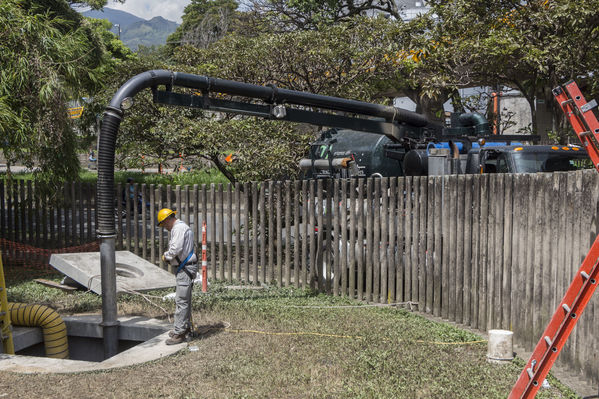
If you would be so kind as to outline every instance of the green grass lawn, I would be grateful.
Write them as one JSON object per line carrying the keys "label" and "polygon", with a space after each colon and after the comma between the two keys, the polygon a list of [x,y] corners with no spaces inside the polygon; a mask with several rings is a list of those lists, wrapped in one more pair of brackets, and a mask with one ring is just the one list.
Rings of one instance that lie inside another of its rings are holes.
{"label": "green grass lawn", "polygon": [[[435,322],[404,309],[385,307],[370,307],[353,300],[320,295],[304,290],[274,288],[233,290],[220,283],[213,283],[208,293],[202,293],[196,286],[193,301],[193,317],[197,325],[212,326],[221,323],[227,327],[214,329],[204,337],[189,343],[198,347],[198,351],[184,350],[174,356],[154,362],[118,370],[70,375],[25,375],[5,373],[0,380],[0,394],[7,393],[9,397],[59,397],[69,392],[74,397],[244,398],[505,398],[525,363],[519,359],[504,365],[489,364],[485,359],[487,344],[477,335],[444,323]],[[97,295],[82,291],[69,294],[28,281],[12,280],[8,292],[11,301],[46,303],[64,314],[80,312],[100,312],[101,304]],[[150,292],[149,301],[137,295],[122,295],[118,299],[119,315],[132,314],[168,318],[164,311],[172,315],[174,304],[160,299],[167,291]],[[551,377],[551,388],[541,390],[537,398],[572,398],[577,396]]]}

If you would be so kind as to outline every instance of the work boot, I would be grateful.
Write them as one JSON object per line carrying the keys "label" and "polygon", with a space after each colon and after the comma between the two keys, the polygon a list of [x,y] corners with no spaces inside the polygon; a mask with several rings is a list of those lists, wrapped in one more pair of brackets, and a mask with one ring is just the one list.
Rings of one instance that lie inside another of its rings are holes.
{"label": "work boot", "polygon": [[[172,338],[172,337],[177,334],[175,334],[174,330],[170,330],[168,333],[168,336]],[[191,331],[190,330],[188,327],[181,335],[185,336],[187,334]]]}
{"label": "work boot", "polygon": [[175,334],[170,338],[165,341],[166,345],[174,345],[179,344],[185,342],[185,340],[186,334],[184,333],[182,334]]}

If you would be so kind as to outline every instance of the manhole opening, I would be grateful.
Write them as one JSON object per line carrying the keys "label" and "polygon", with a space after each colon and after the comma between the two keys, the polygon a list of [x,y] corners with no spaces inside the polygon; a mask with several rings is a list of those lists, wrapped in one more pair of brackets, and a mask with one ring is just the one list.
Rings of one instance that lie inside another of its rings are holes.
{"label": "manhole opening", "polygon": [[[101,328],[97,322],[87,322],[64,320],[67,327],[67,332],[69,355],[69,360],[75,360],[95,362],[104,362],[104,344],[101,335]],[[16,355],[42,357],[46,357],[43,336],[41,332],[41,328],[23,328],[21,327],[14,330],[14,336]],[[120,335],[125,335],[128,339],[119,339],[117,353],[121,353],[147,341],[167,331],[167,327],[163,326],[148,326],[142,324],[136,325],[119,326],[121,330]]]}

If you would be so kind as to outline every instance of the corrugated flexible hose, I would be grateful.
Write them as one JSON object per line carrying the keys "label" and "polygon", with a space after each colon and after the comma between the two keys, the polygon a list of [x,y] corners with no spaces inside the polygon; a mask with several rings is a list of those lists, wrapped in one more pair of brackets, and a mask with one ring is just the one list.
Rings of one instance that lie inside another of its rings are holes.
{"label": "corrugated flexible hose", "polygon": [[8,302],[8,311],[10,315],[12,324],[17,326],[32,327],[42,327],[46,356],[52,358],[67,359],[69,356],[66,325],[57,312],[51,308],[43,305],[34,304],[12,303]]}

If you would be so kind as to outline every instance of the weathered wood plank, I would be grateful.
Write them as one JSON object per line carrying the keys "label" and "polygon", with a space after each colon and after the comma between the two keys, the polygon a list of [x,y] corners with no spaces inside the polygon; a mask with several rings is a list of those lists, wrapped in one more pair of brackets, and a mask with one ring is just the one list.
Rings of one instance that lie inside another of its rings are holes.
{"label": "weathered wood plank", "polygon": [[225,228],[225,224],[224,199],[223,184],[219,183],[217,187],[217,200],[218,213],[217,217],[218,222],[217,229],[219,233],[218,248],[218,277],[221,281],[225,281],[225,270],[226,266],[225,255],[225,236],[224,232]]}
{"label": "weathered wood plank", "polygon": [[274,232],[275,228],[275,223],[276,215],[274,207],[274,198],[275,194],[274,189],[274,182],[269,180],[268,185],[268,230],[269,234],[268,239],[268,283],[272,283],[275,278],[275,236]]}
{"label": "weathered wood plank", "polygon": [[465,225],[465,197],[464,193],[466,189],[465,175],[457,175],[456,190],[456,240],[456,266],[455,270],[456,274],[456,312],[455,321],[462,324],[464,317],[464,292],[465,288],[464,283],[465,268],[464,255],[464,248],[466,244],[464,239]]}
{"label": "weathered wood plank", "polygon": [[421,194],[420,190],[422,177],[418,176],[413,178],[413,184],[412,221],[412,234],[411,257],[412,260],[411,265],[412,268],[411,273],[411,300],[418,303],[419,310],[423,309],[423,304],[419,302],[419,288],[420,266],[420,258],[421,234],[421,217],[420,210],[422,209],[421,205]]}
{"label": "weathered wood plank", "polygon": [[141,195],[141,215],[142,237],[142,242],[141,255],[144,259],[148,259],[148,255],[147,251],[148,247],[148,236],[147,219],[147,215],[146,204],[148,200],[147,195],[147,187],[145,183],[141,185],[140,193]]}
{"label": "weathered wood plank", "polygon": [[324,243],[323,260],[326,265],[325,269],[324,278],[326,293],[331,294],[332,292],[332,269],[333,261],[331,253],[332,251],[333,239],[332,235],[333,231],[332,225],[333,205],[333,179],[326,179],[324,189],[325,187],[325,207],[326,211],[324,215],[325,222],[324,229],[326,233],[324,236]]}
{"label": "weathered wood plank", "polygon": [[434,234],[435,228],[434,224],[435,220],[435,203],[434,198],[435,194],[434,179],[433,177],[429,177],[426,182],[427,186],[427,198],[425,204],[427,205],[426,222],[426,253],[425,276],[426,280],[424,289],[425,293],[425,308],[427,313],[432,313],[434,306]]}
{"label": "weathered wood plank", "polygon": [[292,245],[291,232],[291,226],[292,222],[291,217],[292,212],[291,207],[292,206],[291,201],[291,188],[292,190],[291,182],[287,180],[284,184],[283,188],[285,192],[284,199],[285,197],[284,206],[285,235],[284,242],[285,240],[284,257],[284,285],[288,287],[291,283],[291,249]]}
{"label": "weathered wood plank", "polygon": [[390,222],[389,217],[389,178],[385,177],[380,179],[380,196],[382,197],[380,211],[381,226],[380,243],[380,248],[379,252],[380,256],[380,303],[391,303],[389,296],[387,280],[388,276],[389,262],[389,254],[390,250],[389,245],[389,226]]}
{"label": "weathered wood plank", "polygon": [[276,190],[276,260],[276,279],[280,287],[284,286],[283,281],[283,239],[282,235],[283,227],[283,223],[282,225],[284,215],[283,212],[282,182],[278,181],[275,186]]}
{"label": "weathered wood plank", "polygon": [[[234,264],[233,251],[234,247],[233,234],[235,226],[233,218],[234,214],[233,209],[233,203],[234,189],[231,183],[227,183],[227,214],[228,218],[227,245],[227,277],[228,281],[232,281],[234,278]],[[262,223],[261,227],[262,237],[264,237],[263,227],[264,223]],[[262,281],[265,281],[264,276]],[[263,200],[263,197],[260,199]]]}
{"label": "weathered wood plank", "polygon": [[372,300],[375,302],[381,302],[380,293],[380,279],[382,262],[381,261],[381,248],[382,244],[381,240],[382,236],[381,221],[381,210],[380,212],[382,198],[381,187],[381,179],[376,177],[373,181],[373,199],[372,203],[373,211],[373,235],[372,258]]}
{"label": "weathered wood plank", "polygon": [[324,281],[324,274],[322,268],[322,264],[324,257],[323,253],[324,251],[324,247],[323,230],[324,232],[323,207],[324,200],[323,193],[323,180],[316,180],[316,197],[315,202],[317,199],[316,206],[316,221],[318,229],[317,240],[317,250],[316,259],[314,267],[315,274],[317,278],[317,286],[319,291],[323,292],[325,288]]}
{"label": "weathered wood plank", "polygon": [[[161,258],[164,251],[164,234],[163,228],[158,228],[158,249],[157,254],[158,260],[160,267],[166,270],[170,270],[168,266]],[[163,184],[158,184],[157,189],[158,193],[156,193],[158,204],[158,208],[159,210],[164,208],[164,195]]]}
{"label": "weathered wood plank", "polygon": [[472,249],[473,231],[472,224],[473,202],[472,198],[473,194],[472,175],[466,175],[464,185],[464,239],[463,278],[463,312],[462,323],[465,325],[471,325],[471,310],[472,304],[471,299],[471,295],[473,287],[472,274],[473,276],[472,270],[473,266],[472,261]]}
{"label": "weathered wood plank", "polygon": [[243,253],[244,265],[244,281],[248,283],[250,282],[250,278],[249,274],[250,270],[250,246],[249,242],[250,222],[249,215],[251,208],[250,202],[251,196],[251,187],[250,183],[244,183],[243,189],[244,205],[243,203],[244,225],[243,229],[244,243],[244,249]]}
{"label": "weathered wood plank", "polygon": [[404,301],[413,301],[412,289],[413,285],[412,281],[414,277],[412,274],[413,266],[412,243],[412,225],[414,204],[413,197],[414,178],[410,176],[405,178],[405,213],[404,236],[405,240],[404,259]]}
{"label": "weathered wood plank", "polygon": [[341,242],[342,242],[340,263],[341,273],[341,288],[340,293],[343,297],[348,295],[348,267],[349,247],[348,220],[349,216],[348,197],[348,188],[349,182],[347,179],[343,179],[340,184],[341,188],[340,219],[341,217]]}
{"label": "weathered wood plank", "polygon": [[317,204],[315,201],[317,192],[315,180],[311,180],[309,184],[309,195],[307,208],[309,213],[309,232],[308,230],[309,252],[309,286],[313,289],[317,287],[317,281],[318,275],[316,271],[317,246],[316,241],[315,232],[317,220]]}
{"label": "weathered wood plank", "polygon": [[132,200],[133,208],[132,214],[133,212],[133,233],[132,235],[133,241],[132,245],[134,249],[134,253],[138,255],[140,254],[139,250],[140,246],[139,225],[140,227],[139,221],[139,217],[138,184],[134,182],[133,187],[133,196]]}
{"label": "weathered wood plank", "polygon": [[455,321],[457,313],[457,267],[457,248],[459,244],[457,234],[457,206],[458,202],[457,189],[457,175],[452,175],[448,177],[449,221],[449,247],[448,280],[449,298],[448,307],[449,305],[448,316],[449,320]]}
{"label": "weathered wood plank", "polygon": [[[91,242],[93,233],[92,224],[92,189],[90,183],[84,183],[82,186],[82,193],[84,200],[85,215],[84,213],[86,231],[86,235],[85,242]],[[44,219],[45,213],[43,209],[44,208],[40,208],[40,219],[42,223],[42,229],[41,236],[42,240],[45,239],[44,229],[46,224]],[[42,206],[43,200],[40,195],[40,206]]]}
{"label": "weathered wood plank", "polygon": [[348,296],[351,298],[357,298],[356,290],[357,256],[356,250],[357,240],[357,220],[356,216],[358,203],[357,202],[357,180],[352,178],[348,181],[349,187],[349,233],[349,239],[348,282]]}
{"label": "weathered wood plank", "polygon": [[260,280],[259,275],[259,260],[258,256],[259,248],[258,249],[259,243],[258,232],[259,216],[258,212],[259,192],[260,192],[258,183],[252,181],[251,186],[252,202],[251,200],[252,207],[252,211],[251,215],[252,219],[252,235],[251,239],[252,243],[252,255],[253,277],[252,281],[254,285],[258,285]]}
{"label": "weathered wood plank", "polygon": [[356,208],[357,212],[356,216],[357,222],[357,246],[358,252],[356,256],[357,258],[357,299],[362,300],[364,296],[365,286],[365,260],[366,256],[364,243],[365,237],[364,232],[365,220],[364,189],[364,180],[360,180],[356,182],[357,184],[357,199]]}
{"label": "weathered wood plank", "polygon": [[314,212],[310,212],[309,191],[309,181],[303,179],[301,190],[301,205],[303,226],[301,234],[302,234],[301,247],[301,256],[302,260],[301,265],[302,269],[301,274],[301,287],[305,288],[309,287],[308,274],[308,269],[309,265],[308,261],[310,256],[309,253],[309,236],[310,238],[309,230],[311,226],[310,223],[310,214]]}
{"label": "weathered wood plank", "polygon": [[201,260],[202,232],[201,234],[202,227],[199,221],[200,206],[199,203],[199,185],[195,183],[192,187],[191,196],[191,215],[192,227],[194,234],[196,253],[198,264],[198,272],[201,273]]}
{"label": "weathered wood plank", "polygon": [[427,262],[427,232],[428,190],[428,177],[424,176],[420,177],[419,198],[418,206],[419,208],[419,220],[418,255],[418,294],[419,310],[427,313],[426,302],[426,281],[428,268]]}
{"label": "weathered wood plank", "polygon": [[480,215],[479,266],[479,295],[478,299],[479,305],[478,324],[478,328],[486,330],[488,329],[487,320],[488,320],[487,313],[487,270],[487,254],[488,256],[487,248],[489,220],[489,178],[488,174],[479,176],[480,184],[480,207],[481,211]]}
{"label": "weathered wood plank", "polygon": [[150,184],[149,200],[150,204],[149,214],[150,238],[150,263],[157,264],[156,241],[156,214],[157,216],[156,204],[158,196],[161,195],[160,191],[156,188],[154,184]]}
{"label": "weathered wood plank", "polygon": [[[241,231],[242,227],[241,216],[241,183],[235,183],[235,202],[236,214],[234,232],[235,230],[235,278],[238,280],[242,280],[241,271],[241,260],[242,244]],[[274,227],[273,229],[269,231],[274,231]],[[272,196],[272,190],[271,193]]]}
{"label": "weathered wood plank", "polygon": [[402,177],[403,178],[398,178],[397,187],[397,224],[396,222],[397,234],[398,251],[396,258],[397,263],[395,284],[396,290],[396,302],[402,302],[407,300],[405,296],[404,285],[406,269],[406,254],[407,248],[405,232],[406,221],[408,218],[406,212],[406,192],[407,188],[406,183],[407,179]]}
{"label": "weathered wood plank", "polygon": [[433,289],[433,315],[437,317],[441,317],[441,312],[442,304],[441,300],[442,294],[441,287],[442,271],[443,231],[443,211],[442,204],[443,186],[444,178],[441,176],[433,177],[434,191],[434,202],[433,200],[434,213],[432,218],[433,222],[432,231],[434,243],[432,281]]}
{"label": "weathered wood plank", "polygon": [[[77,214],[77,194],[76,189],[75,182],[71,182],[69,185],[70,193],[70,197],[71,203],[70,201],[71,223],[71,241],[72,245],[76,245],[81,244],[78,235],[77,223],[78,219]],[[27,201],[28,207],[27,214],[30,214],[30,208],[31,204],[29,200]]]}
{"label": "weathered wood plank", "polygon": [[26,202],[27,206],[26,210],[27,222],[26,224],[27,228],[26,232],[27,240],[26,242],[32,244],[36,244],[33,235],[33,216],[32,195],[33,191],[32,190],[32,183],[30,179],[26,183],[26,194],[27,200]]}
{"label": "weathered wood plank", "polygon": [[[513,206],[514,215],[513,220],[511,274],[511,291],[510,295],[511,307],[510,317],[512,321],[511,329],[514,333],[515,337],[522,337],[521,333],[523,326],[523,318],[522,297],[525,289],[523,279],[525,267],[524,265],[526,257],[526,206],[528,199],[528,187],[525,183],[523,174],[514,175],[513,186],[514,195]],[[521,338],[516,338],[517,343]]]}
{"label": "weathered wood plank", "polygon": [[387,215],[389,222],[389,232],[388,267],[388,274],[387,279],[388,293],[388,302],[393,303],[397,303],[396,292],[396,277],[397,257],[400,252],[399,245],[396,239],[398,217],[397,200],[397,177],[392,177],[389,181],[389,209]]}
{"label": "weathered wood plank", "polygon": [[504,196],[505,188],[505,174],[498,174],[496,177],[496,188],[494,194],[496,198],[494,202],[496,206],[495,219],[495,238],[493,243],[494,247],[494,258],[493,299],[492,308],[494,309],[493,314],[493,328],[502,328],[502,308],[504,305],[502,293],[503,271],[504,225],[504,205],[506,201]]}
{"label": "weathered wood plank", "polygon": [[529,191],[528,203],[527,207],[529,211],[527,214],[526,251],[526,256],[524,276],[526,275],[523,299],[524,321],[523,340],[527,346],[532,347],[538,338],[533,330],[534,305],[533,298],[534,272],[534,247],[536,239],[535,232],[535,214],[534,210],[536,206],[536,190],[538,190],[537,180],[534,175],[527,175]]}
{"label": "weathered wood plank", "polygon": [[365,271],[366,275],[365,282],[366,280],[365,301],[372,301],[373,262],[373,253],[374,249],[373,236],[374,229],[373,224],[374,220],[373,213],[374,208],[373,201],[373,197],[374,183],[373,178],[368,178],[366,184],[366,201],[367,205],[365,211],[366,225],[366,229],[365,233],[366,237],[366,263]]}
{"label": "weathered wood plank", "polygon": [[339,179],[335,179],[332,183],[333,193],[333,198],[331,210],[332,226],[331,258],[330,260],[332,279],[333,279],[332,290],[334,296],[338,296],[339,294],[340,273],[339,260],[340,245],[345,245],[345,243],[340,244],[340,220],[339,216],[341,211],[339,204]]}
{"label": "weathered wood plank", "polygon": [[300,286],[300,272],[302,259],[301,258],[301,237],[300,228],[301,224],[300,215],[301,200],[302,196],[301,189],[301,182],[297,180],[293,182],[293,217],[294,239],[294,247],[293,245],[294,253],[293,262],[294,270],[293,281],[294,287],[299,288]]}

